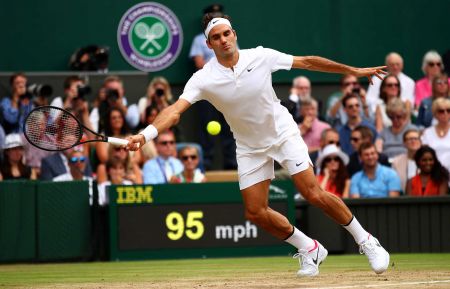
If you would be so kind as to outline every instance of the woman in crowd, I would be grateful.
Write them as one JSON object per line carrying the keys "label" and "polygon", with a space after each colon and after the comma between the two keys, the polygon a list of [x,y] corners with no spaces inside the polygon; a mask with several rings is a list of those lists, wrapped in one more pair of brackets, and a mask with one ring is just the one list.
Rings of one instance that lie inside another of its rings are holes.
{"label": "woman in crowd", "polygon": [[416,82],[415,89],[415,108],[419,107],[422,100],[432,95],[432,81],[434,77],[438,76],[442,72],[444,68],[443,64],[442,59],[439,53],[433,50],[429,50],[424,56],[422,64],[422,70],[425,75],[424,77]]}
{"label": "woman in crowd", "polygon": [[406,149],[403,145],[403,136],[404,132],[410,129],[415,129],[416,127],[410,123],[408,115],[408,109],[406,104],[399,98],[394,98],[388,103],[387,108],[387,114],[393,124],[388,127],[384,128],[381,132],[376,142],[378,148],[382,148],[381,151],[390,159],[398,155],[406,152]]}
{"label": "woman in crowd", "polygon": [[[104,134],[111,137],[124,138],[130,134],[130,132],[125,120],[125,116],[122,110],[116,107],[111,107],[108,111],[106,115]],[[97,142],[95,145],[97,158],[100,164],[105,164],[108,159],[108,150],[111,145],[107,143],[103,142]],[[141,161],[142,163],[140,150],[135,152],[132,152],[131,158],[140,165]]]}
{"label": "woman in crowd", "polygon": [[349,160],[347,155],[340,150],[336,145],[330,144],[325,147],[322,152],[317,161],[317,165],[320,169],[320,173],[317,178],[321,187],[325,190],[336,195],[337,196],[343,198],[348,198],[349,196],[350,181],[346,166]]}
{"label": "woman in crowd", "polygon": [[147,92],[145,96],[139,99],[138,105],[139,111],[141,118],[141,122],[145,122],[145,110],[148,106],[153,105],[157,106],[158,111],[160,111],[168,106],[172,103],[172,98],[173,98],[170,85],[167,79],[161,76],[157,76],[152,79],[147,88]]}
{"label": "woman in crowd", "polygon": [[29,166],[24,164],[24,152],[23,143],[20,134],[12,133],[5,136],[5,142],[3,148],[3,162],[0,168],[0,180],[27,179],[36,179],[36,172]]}
{"label": "woman in crowd", "polygon": [[422,138],[422,143],[429,146],[435,150],[441,162],[445,161],[440,157],[450,153],[450,135],[449,131],[450,125],[450,99],[444,98],[438,98],[433,102],[432,106],[432,110],[434,118],[436,118],[437,122],[434,126],[429,127],[423,131]]}
{"label": "woman in crowd", "polygon": [[449,171],[444,167],[443,167],[437,158],[435,150],[428,146],[423,146],[416,151],[415,158],[416,164],[419,169],[419,174],[418,174],[408,181],[406,191],[407,195],[416,196],[446,195],[448,191]]}
{"label": "woman in crowd", "polygon": [[199,163],[199,154],[196,148],[192,146],[186,146],[179,151],[179,158],[183,164],[184,170],[180,173],[172,177],[170,181],[172,183],[201,183],[206,181],[205,177],[198,167]]}
{"label": "woman in crowd", "polygon": [[[396,75],[387,75],[383,80],[380,87],[380,97],[378,100],[374,114],[375,114],[375,125],[378,132],[381,132],[383,129],[392,125],[392,122],[387,113],[387,107],[390,101],[396,98],[400,99],[401,91],[400,82]],[[405,102],[407,112],[408,120],[411,109],[411,103],[408,101]]]}
{"label": "woman in crowd", "polygon": [[433,101],[441,97],[445,98],[449,98],[449,92],[450,92],[449,88],[448,75],[442,74],[433,78],[432,85],[432,95],[422,100],[419,109],[417,121],[416,120],[417,125],[422,126],[426,128],[433,124],[433,120],[432,105]]}
{"label": "woman in crowd", "polygon": [[[130,181],[135,184],[143,184],[142,172],[139,165],[131,156],[131,152],[130,152],[123,148],[118,146],[109,146],[108,151],[108,160],[114,158],[121,160],[124,164],[124,178]],[[97,168],[97,178],[99,184],[107,180],[108,176],[107,165],[105,164],[99,164]]]}

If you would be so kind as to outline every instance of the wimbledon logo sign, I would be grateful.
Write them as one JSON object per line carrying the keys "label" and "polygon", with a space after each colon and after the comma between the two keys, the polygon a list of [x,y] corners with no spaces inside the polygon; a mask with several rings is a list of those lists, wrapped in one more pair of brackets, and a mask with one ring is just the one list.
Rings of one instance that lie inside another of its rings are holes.
{"label": "wimbledon logo sign", "polygon": [[117,36],[119,48],[123,56],[129,64],[138,69],[147,72],[159,71],[166,68],[174,62],[179,55],[182,45],[182,28],[177,18],[173,12],[165,6],[161,4],[153,2],[144,2],[136,5],[129,9],[123,16],[119,24]]}

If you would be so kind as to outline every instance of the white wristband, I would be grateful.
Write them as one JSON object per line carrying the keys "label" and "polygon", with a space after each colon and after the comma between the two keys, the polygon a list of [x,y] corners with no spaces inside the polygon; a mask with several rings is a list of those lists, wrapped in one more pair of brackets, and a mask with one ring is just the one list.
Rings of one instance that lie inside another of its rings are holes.
{"label": "white wristband", "polygon": [[145,129],[140,132],[139,134],[143,135],[146,141],[146,143],[152,140],[158,136],[158,132],[155,126],[151,125],[148,125]]}

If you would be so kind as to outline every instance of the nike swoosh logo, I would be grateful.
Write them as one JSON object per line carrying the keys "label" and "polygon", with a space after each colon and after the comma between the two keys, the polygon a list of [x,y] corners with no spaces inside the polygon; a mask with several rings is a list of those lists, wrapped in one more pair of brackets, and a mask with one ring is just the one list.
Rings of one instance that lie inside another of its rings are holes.
{"label": "nike swoosh logo", "polygon": [[220,20],[216,20],[211,23],[214,24]]}
{"label": "nike swoosh logo", "polygon": [[249,72],[250,72],[255,68],[253,67],[246,70],[248,71]]}
{"label": "nike swoosh logo", "polygon": [[297,167],[301,165],[302,164],[304,163],[302,162],[298,163],[296,163],[296,165]]}
{"label": "nike swoosh logo", "polygon": [[316,258],[311,260],[313,261],[316,266],[318,261],[318,256],[320,248],[320,246],[317,247],[317,251]]}

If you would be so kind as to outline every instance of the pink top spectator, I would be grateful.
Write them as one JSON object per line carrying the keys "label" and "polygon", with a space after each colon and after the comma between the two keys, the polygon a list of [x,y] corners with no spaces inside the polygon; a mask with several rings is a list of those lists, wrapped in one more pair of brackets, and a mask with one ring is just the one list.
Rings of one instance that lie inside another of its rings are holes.
{"label": "pink top spectator", "polygon": [[[415,82],[416,83],[415,88],[415,101],[414,106],[419,107],[422,100],[432,95],[432,87],[430,82],[427,77],[425,77]],[[450,77],[448,81],[449,83],[450,86]]]}
{"label": "pink top spectator", "polygon": [[320,139],[322,131],[328,128],[330,128],[330,124],[321,121],[316,118],[313,122],[310,130],[307,131],[302,137],[305,142],[309,148],[316,148],[320,147]]}

